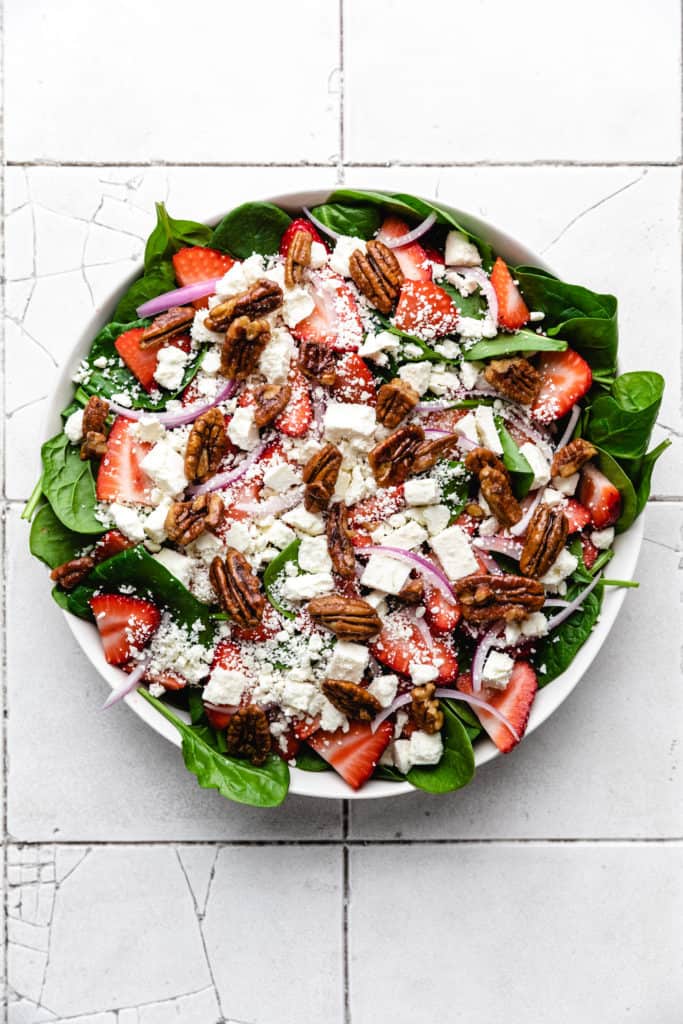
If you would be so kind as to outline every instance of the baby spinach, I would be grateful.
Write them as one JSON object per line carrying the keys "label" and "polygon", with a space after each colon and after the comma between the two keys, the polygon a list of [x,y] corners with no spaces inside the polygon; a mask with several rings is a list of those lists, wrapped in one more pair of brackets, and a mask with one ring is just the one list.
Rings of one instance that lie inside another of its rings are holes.
{"label": "baby spinach", "polygon": [[522,453],[507,429],[501,416],[495,416],[494,419],[503,450],[503,461],[510,474],[514,492],[518,498],[522,498],[528,493],[534,478],[534,473],[528,461]]}
{"label": "baby spinach", "polygon": [[[539,688],[545,686],[566,670],[588,638],[598,618],[602,602],[603,587],[597,586],[585,599],[580,607],[566,620],[549,634],[538,641],[533,659],[536,668]],[[579,563],[570,580],[567,592],[567,600],[571,601],[583,590],[593,577],[586,569],[582,559],[580,542],[576,540],[570,545],[570,549],[578,557]]]}
{"label": "baby spinach", "polygon": [[636,500],[636,517],[642,512],[648,500],[650,493],[652,472],[658,459],[671,444],[670,439],[665,439],[656,447],[637,460],[625,460],[624,464],[627,468],[629,477],[635,490]]}
{"label": "baby spinach", "polygon": [[175,271],[170,261],[154,267],[145,273],[133,283],[119,300],[115,308],[113,316],[115,321],[126,323],[135,319],[137,315],[137,308],[147,301],[174,289],[176,285]]}
{"label": "baby spinach", "polygon": [[238,258],[246,258],[255,253],[266,255],[277,253],[282,236],[291,222],[291,218],[280,208],[270,203],[262,202],[248,202],[233,210],[224,217],[214,230],[211,239],[211,245]]}
{"label": "baby spinach", "polygon": [[234,758],[215,749],[208,740],[203,728],[188,724],[170,711],[171,710],[142,687],[138,692],[146,700],[176,728],[182,739],[182,752],[186,768],[195,775],[201,788],[215,788],[223,797],[236,802],[253,806],[268,807],[278,806],[286,797],[289,786],[289,770],[287,764],[277,755],[271,754],[263,766],[256,766],[245,760]]}
{"label": "baby spinach", "polygon": [[459,312],[460,316],[476,319],[484,319],[488,308],[479,288],[469,295],[464,296],[449,282],[444,279],[438,281],[439,286],[447,293],[457,307]]}
{"label": "baby spinach", "polygon": [[31,494],[22,511],[21,518],[23,520],[31,521],[44,496],[43,493],[43,476],[42,472],[39,478],[31,493]]}
{"label": "baby spinach", "polygon": [[[469,737],[472,742],[483,732],[482,727],[475,713],[467,704],[460,702],[446,699],[441,701],[443,706],[444,702],[448,708],[453,714],[457,716],[464,725]],[[459,665],[462,661],[459,657]]]}
{"label": "baby spinach", "polygon": [[283,572],[287,562],[297,562],[299,548],[302,541],[298,539],[293,541],[276,556],[268,565],[264,571],[263,582],[265,592],[271,605],[286,618],[295,619],[295,613],[284,605],[275,597],[273,592],[276,581]]}
{"label": "baby spinach", "polygon": [[314,750],[307,745],[303,744],[296,755],[296,767],[302,770],[312,772],[319,772],[331,770],[331,766]]}
{"label": "baby spinach", "polygon": [[50,505],[46,504],[38,512],[32,524],[30,534],[30,550],[33,555],[41,560],[52,569],[78,556],[97,539],[98,534],[88,535],[70,530],[58,519]]}
{"label": "baby spinach", "polygon": [[599,394],[590,406],[586,436],[614,457],[624,459],[638,458],[644,455],[660,408],[664,387],[664,379],[659,373],[642,371],[626,373],[616,378],[611,387],[609,394]]}
{"label": "baby spinach", "polygon": [[470,348],[463,353],[463,360],[468,361],[477,361],[511,355],[520,352],[553,351],[562,351],[567,349],[567,343],[561,339],[547,337],[528,330],[520,330],[512,334],[499,334],[491,339],[483,339],[477,342]]}
{"label": "baby spinach", "polygon": [[622,507],[620,516],[616,526],[616,532],[621,533],[628,529],[637,517],[638,513],[638,502],[634,486],[628,475],[617,461],[606,451],[598,449],[597,463],[600,470],[618,489],[622,498]]}
{"label": "baby spinach", "polygon": [[341,203],[326,203],[312,209],[312,214],[327,227],[341,235],[366,239],[370,239],[378,232],[381,222],[381,214],[374,205],[352,205]]}
{"label": "baby spinach", "polygon": [[451,514],[451,520],[457,517],[464,509],[469,500],[469,491],[472,474],[465,469],[464,463],[456,461],[439,462],[438,477],[442,503],[447,506]]}
{"label": "baby spinach", "polygon": [[43,444],[41,454],[43,467],[42,490],[56,516],[67,529],[77,533],[86,534],[104,533],[104,527],[95,516],[96,500],[95,485],[90,460],[81,460],[79,449],[71,444],[63,432]]}
{"label": "baby spinach", "polygon": [[470,782],[474,774],[475,763],[472,745],[465,727],[458,717],[453,713],[447,705],[441,704],[444,717],[444,725],[441,732],[444,748],[442,758],[437,766],[414,766],[407,774],[408,781],[417,788],[434,793],[449,792],[460,788]]}

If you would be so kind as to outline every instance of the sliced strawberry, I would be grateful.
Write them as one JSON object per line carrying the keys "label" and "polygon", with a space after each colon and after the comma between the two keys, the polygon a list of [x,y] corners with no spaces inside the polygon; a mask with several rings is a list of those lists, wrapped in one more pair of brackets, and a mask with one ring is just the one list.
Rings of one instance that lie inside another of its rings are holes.
{"label": "sliced strawberry", "polygon": [[336,378],[332,390],[333,397],[340,402],[370,405],[374,406],[376,402],[376,387],[373,375],[363,359],[355,353],[346,353],[338,362],[336,366]]}
{"label": "sliced strawberry", "polygon": [[589,510],[577,500],[569,498],[563,508],[564,513],[568,523],[568,533],[572,534],[580,531],[591,522],[591,514]]}
{"label": "sliced strawberry", "polygon": [[405,280],[402,286],[394,318],[395,325],[402,331],[430,340],[452,333],[457,329],[458,317],[458,310],[450,297],[442,288],[430,281],[417,281]]}
{"label": "sliced strawberry", "polygon": [[226,729],[232,717],[233,712],[219,711],[214,708],[205,707],[204,712],[210,724],[215,730],[220,731]]}
{"label": "sliced strawberry", "polygon": [[443,684],[453,681],[457,676],[458,667],[455,653],[449,644],[442,640],[433,639],[431,646],[427,644],[417,626],[406,616],[400,612],[385,618],[382,630],[376,640],[369,645],[370,652],[379,662],[394,671],[404,675],[410,675],[410,663],[415,662],[432,666],[438,670],[438,682]]}
{"label": "sliced strawberry", "polygon": [[284,412],[275,421],[275,427],[282,433],[292,437],[301,437],[307,433],[313,419],[313,412],[308,382],[298,369],[292,368],[289,373],[288,382],[292,390],[290,401]]}
{"label": "sliced strawberry", "polygon": [[457,423],[472,410],[468,409],[454,409],[437,410],[429,413],[422,419],[423,427],[427,428],[453,431]]}
{"label": "sliced strawberry", "polygon": [[120,335],[115,342],[115,348],[128,368],[148,393],[158,386],[154,378],[160,349],[172,344],[187,353],[191,348],[191,340],[188,334],[174,338],[166,343],[147,348],[141,347],[141,339],[145,328],[134,328]]}
{"label": "sliced strawberry", "polygon": [[382,754],[391,740],[393,733],[393,725],[387,721],[382,722],[374,734],[369,723],[352,721],[346,733],[340,729],[332,733],[319,730],[307,739],[307,743],[326,761],[332,766],[353,789],[358,790],[371,776]]}
{"label": "sliced strawberry", "polygon": [[[205,247],[188,247],[180,250],[172,257],[173,265],[177,281],[180,286],[184,286],[222,277],[237,261],[232,257],[217,250]],[[205,308],[208,304],[208,297],[197,300],[192,304],[197,308]]]}
{"label": "sliced strawberry", "polygon": [[371,546],[374,544],[373,538],[366,532],[360,529],[352,529],[349,530],[349,534],[354,548],[361,548]]}
{"label": "sliced strawberry", "polygon": [[279,251],[281,256],[286,258],[289,252],[292,240],[295,234],[299,231],[305,231],[310,235],[313,241],[323,244],[325,244],[323,240],[314,226],[309,220],[302,218],[298,218],[292,221],[282,236]]}
{"label": "sliced strawberry", "polygon": [[517,330],[529,321],[529,311],[515,283],[505,262],[499,256],[495,262],[490,275],[490,280],[495,292],[498,303],[498,324],[510,330]]}
{"label": "sliced strawberry", "polygon": [[424,246],[424,251],[429,261],[438,265],[445,266],[445,258],[443,254],[433,247],[428,246]]}
{"label": "sliced strawberry", "polygon": [[119,594],[99,594],[92,597],[89,602],[101,639],[107,662],[114,665],[121,665],[127,662],[145,646],[159,626],[161,617],[158,608],[150,602],[137,597]]}
{"label": "sliced strawberry", "polygon": [[455,629],[461,619],[461,611],[459,606],[448,601],[442,592],[436,588],[428,587],[425,596],[425,620],[432,632],[441,635],[448,635]]}
{"label": "sliced strawberry", "polygon": [[258,502],[260,498],[262,489],[262,480],[256,476],[251,476],[246,479],[238,481],[230,488],[229,495],[224,505],[224,515],[215,532],[224,540],[227,531],[234,522],[253,519],[253,513],[238,506],[245,504]]}
{"label": "sliced strawberry", "polygon": [[363,329],[356,300],[354,295],[342,277],[336,274],[328,267],[314,273],[314,293],[312,297],[315,303],[315,307],[312,313],[293,328],[292,333],[299,341],[306,340],[326,344],[336,349],[346,351],[357,351],[363,339]]}
{"label": "sliced strawberry", "polygon": [[294,722],[293,729],[296,736],[301,740],[307,739],[320,728],[320,717],[319,715],[309,720],[303,719]]}
{"label": "sliced strawberry", "polygon": [[590,366],[578,353],[571,349],[560,352],[541,352],[537,368],[542,378],[541,389],[531,409],[532,416],[540,422],[546,423],[560,418],[570,412],[574,404],[588,392],[592,383],[592,372]]}
{"label": "sliced strawberry", "polygon": [[[392,250],[406,279],[418,281],[431,281],[432,275],[428,253],[417,241]],[[410,230],[409,226],[399,218],[394,216],[389,216],[384,220],[377,238],[384,242],[392,241],[406,235]]]}
{"label": "sliced strawberry", "polygon": [[459,526],[471,537],[475,535],[479,522],[466,512],[462,512],[457,517],[454,524]]}
{"label": "sliced strawberry", "polygon": [[101,562],[133,546],[134,542],[130,540],[117,530],[114,529],[107,532],[96,542],[93,554],[97,562]]}
{"label": "sliced strawberry", "polygon": [[582,468],[578,491],[578,498],[589,511],[593,525],[599,530],[615,524],[619,518],[622,506],[621,494],[614,484],[594,465],[588,463]]}
{"label": "sliced strawberry", "polygon": [[593,543],[587,535],[581,533],[580,540],[582,547],[582,554],[584,565],[589,571],[593,566],[599,554],[599,550]]}
{"label": "sliced strawberry", "polygon": [[231,638],[239,642],[254,643],[261,643],[274,637],[282,629],[279,613],[270,604],[266,603],[262,619],[257,626],[245,627],[232,623],[231,628]]}
{"label": "sliced strawberry", "polygon": [[151,504],[150,494],[153,486],[151,481],[141,468],[140,463],[152,447],[152,443],[139,441],[132,432],[136,422],[122,417],[117,417],[108,436],[106,452],[101,460],[97,477],[96,492],[98,500],[109,502],[139,503],[147,505]]}
{"label": "sliced strawberry", "polygon": [[248,676],[248,671],[245,665],[240,644],[230,639],[223,639],[217,644],[211,666],[211,672],[216,668],[239,671]]}
{"label": "sliced strawberry", "polygon": [[389,516],[405,507],[404,485],[397,485],[379,490],[376,494],[353,505],[348,510],[348,517],[349,525],[355,529],[368,529],[370,524],[382,522]]}
{"label": "sliced strawberry", "polygon": [[278,754],[284,761],[288,762],[295,758],[299,751],[301,746],[301,742],[294,729],[290,729],[279,736],[277,739],[273,740],[272,752]]}
{"label": "sliced strawberry", "polygon": [[[517,661],[513,669],[511,679],[504,691],[484,690],[483,695],[484,699],[504,715],[521,738],[526,730],[531,707],[538,689],[536,675],[531,665],[523,661]],[[503,722],[490,713],[482,709],[474,708],[483,727],[500,751],[506,753],[512,750],[518,742]],[[457,688],[464,693],[471,695],[473,691],[469,672],[458,676]]]}
{"label": "sliced strawberry", "polygon": [[154,683],[163,686],[166,690],[175,691],[183,689],[187,686],[187,679],[177,673],[168,671],[162,672],[151,672],[147,671],[144,676],[145,682],[150,684]]}

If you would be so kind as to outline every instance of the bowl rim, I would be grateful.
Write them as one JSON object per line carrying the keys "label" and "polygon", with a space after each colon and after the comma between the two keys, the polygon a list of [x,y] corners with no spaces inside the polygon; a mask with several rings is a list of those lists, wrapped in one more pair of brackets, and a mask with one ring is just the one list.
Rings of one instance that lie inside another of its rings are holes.
{"label": "bowl rim", "polygon": [[[536,694],[525,736],[529,736],[560,707],[588,670],[608,636],[625,599],[625,589],[611,588],[605,593],[599,619],[590,636],[565,672]],[[61,424],[60,413],[73,395],[72,376],[77,363],[89,348],[94,336],[108,320],[102,316],[107,312],[111,315],[119,298],[140,273],[137,268],[98,306],[83,327],[76,342],[62,364],[48,403],[44,423],[45,436],[51,436]],[[351,790],[335,772],[312,773],[291,767],[289,792],[294,795],[330,799],[366,800],[388,798],[418,791],[408,782],[391,782],[387,780],[371,780],[359,791]],[[545,261],[522,243],[484,220],[439,200],[439,204],[453,213],[464,227],[489,241],[497,252],[514,264],[525,263],[553,272]],[[61,610],[78,645],[98,673],[113,690],[120,684],[123,672],[105,661],[95,625]],[[620,578],[632,578],[643,540],[644,520],[642,514],[627,532],[616,537],[611,565]],[[180,748],[181,738],[174,726],[137,693],[133,692],[123,699],[129,708],[158,734]],[[327,201],[335,190],[324,189],[285,193],[264,198],[292,213]],[[477,740],[474,749],[477,769],[496,758],[501,754],[489,738]],[[216,223],[226,214],[222,213],[206,222]]]}

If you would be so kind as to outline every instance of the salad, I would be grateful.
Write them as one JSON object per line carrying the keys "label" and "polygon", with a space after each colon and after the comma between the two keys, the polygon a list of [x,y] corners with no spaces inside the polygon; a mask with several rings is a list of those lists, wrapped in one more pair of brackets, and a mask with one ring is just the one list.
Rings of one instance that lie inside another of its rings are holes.
{"label": "salad", "polygon": [[567,669],[598,620],[604,587],[636,585],[604,577],[616,534],[628,529],[647,502],[653,465],[668,443],[647,451],[663,392],[662,376],[651,372],[617,373],[617,300],[529,266],[512,267],[442,205],[401,194],[338,190],[324,204],[291,213],[262,201],[241,205],[214,227],[171,218],[161,203],[145,252],[143,274],[125,293],[73,374],[75,389],[58,434],[42,445],[42,474],[24,513],[31,522],[30,551],[50,567],[54,599],[62,609],[95,623],[107,662],[122,669],[107,706],[135,689],[179,730],[186,765],[200,783],[233,800],[264,806],[279,804],[287,794],[290,768],[336,772],[355,790],[372,779],[399,780],[435,793],[464,786],[474,776],[474,745],[486,734],[503,754],[512,751],[523,736],[536,693]]}

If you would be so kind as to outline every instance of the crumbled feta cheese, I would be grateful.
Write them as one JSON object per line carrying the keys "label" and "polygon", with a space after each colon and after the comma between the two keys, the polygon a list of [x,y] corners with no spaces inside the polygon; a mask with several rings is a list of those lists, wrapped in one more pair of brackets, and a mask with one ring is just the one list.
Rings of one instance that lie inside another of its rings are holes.
{"label": "crumbled feta cheese", "polygon": [[409,759],[413,765],[435,765],[439,763],[443,754],[443,743],[440,733],[429,734],[420,730],[415,730],[410,737]]}
{"label": "crumbled feta cheese", "polygon": [[485,662],[482,673],[482,682],[489,687],[498,690],[504,690],[509,683],[514,666],[514,660],[507,654],[493,649],[488,655]]}
{"label": "crumbled feta cheese", "polygon": [[329,259],[329,265],[335,272],[346,278],[350,277],[349,259],[355,250],[359,250],[365,254],[366,248],[366,243],[362,239],[349,236],[340,236],[336,242],[334,250]]}
{"label": "crumbled feta cheese", "polygon": [[253,540],[248,525],[243,522],[236,521],[231,524],[229,528],[225,532],[225,542],[228,547],[232,547],[244,554],[252,553],[253,549]]}
{"label": "crumbled feta cheese", "polygon": [[391,745],[394,765],[401,773],[406,774],[409,772],[413,765],[410,753],[411,741],[407,739],[397,739]]}
{"label": "crumbled feta cheese", "polygon": [[153,375],[156,382],[162,387],[168,390],[177,390],[181,385],[185,369],[189,356],[180,348],[173,345],[169,345],[160,349],[158,353],[156,368]]}
{"label": "crumbled feta cheese", "polygon": [[437,503],[439,499],[439,489],[436,481],[430,478],[423,478],[421,479],[410,479],[405,482],[404,487],[404,495],[407,504],[417,506],[423,506]]}
{"label": "crumbled feta cheese", "polygon": [[324,422],[324,429],[325,437],[334,444],[344,438],[368,438],[372,437],[376,428],[375,411],[373,407],[359,404],[330,401],[325,411]]}
{"label": "crumbled feta cheese", "polygon": [[264,276],[264,259],[260,254],[255,253],[241,262],[236,262],[217,283],[216,294],[222,297],[231,297],[245,290],[253,284],[260,278]]}
{"label": "crumbled feta cheese", "polygon": [[389,547],[397,547],[406,550],[412,550],[421,546],[428,538],[428,533],[421,525],[414,520],[410,520],[396,529],[387,529],[383,524],[372,533],[372,537],[380,543]]}
{"label": "crumbled feta cheese", "polygon": [[169,671],[178,673],[188,680],[189,684],[197,684],[208,675],[213,655],[213,648],[204,646],[198,642],[196,628],[188,628],[177,625],[171,620],[165,619],[152,639],[147,651],[150,655],[150,670],[152,674]]}
{"label": "crumbled feta cheese", "polygon": [[409,384],[422,396],[429,386],[432,369],[432,364],[426,360],[420,362],[408,363],[400,367],[398,372],[400,379]]}
{"label": "crumbled feta cheese", "polygon": [[455,525],[449,527],[430,539],[430,545],[439,559],[446,574],[452,582],[465,576],[478,571],[478,563],[472,552],[467,534],[461,527]]}
{"label": "crumbled feta cheese", "polygon": [[357,683],[361,681],[369,663],[369,652],[366,646],[360,644],[339,640],[334,647],[326,670],[328,678],[348,681]]}
{"label": "crumbled feta cheese", "polygon": [[113,402],[126,408],[132,408],[132,399],[130,395],[124,392],[121,393],[116,393],[112,394],[111,399]]}
{"label": "crumbled feta cheese", "polygon": [[285,290],[283,300],[282,315],[285,322],[288,327],[293,328],[312,313],[315,307],[314,301],[308,290],[304,287],[298,285],[293,288]]}
{"label": "crumbled feta cheese", "polygon": [[207,315],[207,309],[200,309],[196,311],[192,325],[190,329],[190,335],[194,343],[198,345],[205,344],[221,344],[223,336],[218,332],[214,332],[205,326],[205,322]]}
{"label": "crumbled feta cheese", "polygon": [[545,313],[541,311],[530,311],[529,316],[529,322],[538,322],[542,321],[545,317]]}
{"label": "crumbled feta cheese", "polygon": [[463,361],[459,368],[460,376],[463,386],[468,390],[475,388],[477,384],[482,364],[475,362],[467,361]]}
{"label": "crumbled feta cheese", "polygon": [[382,618],[387,614],[388,607],[385,593],[377,590],[373,590],[363,598],[376,610],[379,617]]}
{"label": "crumbled feta cheese", "polygon": [[568,549],[563,548],[558,557],[544,576],[540,577],[540,582],[548,587],[552,587],[556,586],[569,576],[576,570],[578,563],[578,559]]}
{"label": "crumbled feta cheese", "polygon": [[369,558],[360,580],[361,585],[387,593],[397,595],[406,583],[411,571],[410,565],[384,554],[374,553]]}
{"label": "crumbled feta cheese", "polygon": [[476,408],[474,415],[478,435],[480,444],[499,455],[503,455],[503,450],[502,446],[495,423],[492,408],[489,406],[481,405]]}
{"label": "crumbled feta cheese", "polygon": [[568,497],[574,495],[579,482],[580,474],[577,472],[567,477],[553,477],[551,482],[554,489],[561,494]]}
{"label": "crumbled feta cheese", "polygon": [[456,391],[460,386],[460,381],[456,373],[446,369],[445,365],[442,364],[432,365],[428,388],[434,395],[441,396]]}
{"label": "crumbled feta cheese", "polygon": [[535,490],[548,484],[550,479],[550,465],[542,453],[538,446],[530,442],[526,442],[520,446],[520,452],[526,459],[534,475],[530,488],[531,490]]}
{"label": "crumbled feta cheese", "polygon": [[593,544],[600,550],[607,550],[612,546],[615,535],[615,531],[613,527],[609,527],[602,530],[591,532],[590,537]]}
{"label": "crumbled feta cheese", "polygon": [[282,703],[286,706],[290,707],[305,714],[310,712],[313,704],[318,695],[318,690],[312,683],[308,682],[292,680],[290,677],[285,683],[282,694]]}
{"label": "crumbled feta cheese", "polygon": [[138,542],[144,540],[145,536],[144,526],[136,509],[119,503],[112,503],[109,507],[109,512],[118,530],[131,540]]}
{"label": "crumbled feta cheese", "polygon": [[547,505],[552,506],[560,504],[565,501],[565,496],[557,490],[550,487],[546,487],[543,493],[542,502]]}
{"label": "crumbled feta cheese", "polygon": [[170,498],[163,498],[159,503],[147,517],[144,522],[144,531],[151,542],[155,544],[161,544],[167,537],[165,526],[166,519],[172,503]]}
{"label": "crumbled feta cheese", "polygon": [[344,501],[347,506],[355,504],[365,498],[376,492],[377,486],[371,470],[367,462],[359,462],[352,467],[344,493]]}
{"label": "crumbled feta cheese", "polygon": [[461,336],[469,339],[494,338],[498,332],[496,324],[487,316],[481,319],[466,317],[460,317],[458,321],[457,330]]}
{"label": "crumbled feta cheese", "polygon": [[368,358],[380,361],[377,357],[382,356],[388,352],[395,352],[399,346],[399,338],[395,335],[387,331],[381,331],[376,334],[369,332],[366,336],[363,343],[358,350],[358,354],[364,358]]}
{"label": "crumbled feta cheese", "polygon": [[296,531],[314,536],[320,535],[325,532],[325,525],[322,516],[310,512],[306,510],[304,505],[300,504],[287,512],[282,516],[283,521]]}
{"label": "crumbled feta cheese", "polygon": [[442,341],[435,343],[433,347],[436,351],[446,359],[451,360],[459,359],[461,352],[461,348],[458,343],[451,339],[446,339]]}
{"label": "crumbled feta cheese", "polygon": [[457,421],[453,428],[453,432],[465,438],[470,441],[475,445],[479,445],[479,437],[474,413],[470,411]]}
{"label": "crumbled feta cheese", "polygon": [[241,672],[231,669],[227,669],[217,665],[212,671],[202,695],[204,700],[217,705],[239,705],[248,681],[247,677]]}
{"label": "crumbled feta cheese", "polygon": [[324,698],[320,707],[320,726],[323,731],[334,732],[341,728],[344,731],[348,731],[348,721],[346,717],[332,705],[330,701]]}
{"label": "crumbled feta cheese", "polygon": [[321,242],[313,241],[311,245],[310,260],[310,268],[314,270],[322,268],[327,263],[328,255],[327,249]]}
{"label": "crumbled feta cheese", "polygon": [[441,504],[424,508],[422,512],[422,516],[426,527],[431,537],[444,531],[448,525],[451,515],[449,508]]}
{"label": "crumbled feta cheese", "polygon": [[546,635],[547,631],[547,618],[540,612],[533,612],[520,622],[506,623],[505,636],[506,642],[510,644],[516,643],[520,636],[527,638],[537,638]]}
{"label": "crumbled feta cheese", "polygon": [[445,261],[447,266],[479,267],[482,263],[482,258],[477,248],[461,231],[452,230],[447,233],[445,248]]}
{"label": "crumbled feta cheese", "polygon": [[152,557],[159,562],[186,587],[189,587],[192,571],[192,562],[189,557],[169,548],[164,548]]}
{"label": "crumbled feta cheese", "polygon": [[107,357],[103,355],[93,360],[93,364],[96,368],[100,369],[104,369],[108,366],[108,361]]}
{"label": "crumbled feta cheese", "polygon": [[437,668],[433,665],[423,663],[412,660],[409,664],[409,672],[414,685],[421,685],[432,681],[437,678],[439,673]]}
{"label": "crumbled feta cheese", "polygon": [[376,677],[368,687],[368,691],[377,698],[383,708],[389,707],[396,696],[398,685],[398,677],[395,675],[385,675]]}
{"label": "crumbled feta cheese", "polygon": [[328,551],[326,536],[306,536],[301,541],[298,552],[298,564],[303,571],[314,573],[330,573],[332,569],[332,563]]}
{"label": "crumbled feta cheese", "polygon": [[290,464],[285,462],[269,465],[264,471],[263,478],[263,482],[265,486],[279,492],[284,491],[296,484],[300,483],[300,474],[294,470]]}
{"label": "crumbled feta cheese", "polygon": [[479,523],[479,536],[484,537],[493,536],[498,532],[500,525],[498,521],[495,517],[491,516]]}
{"label": "crumbled feta cheese", "polygon": [[69,441],[73,444],[77,444],[83,439],[83,421],[84,409],[78,409],[68,417],[64,425],[64,431]]}
{"label": "crumbled feta cheese", "polygon": [[156,443],[143,459],[140,464],[142,469],[162,492],[173,497],[184,491],[188,483],[184,470],[184,458],[169,444],[164,440]]}
{"label": "crumbled feta cheese", "polygon": [[154,414],[144,414],[134,424],[131,431],[132,434],[141,441],[154,443],[163,439],[167,433],[164,426]]}
{"label": "crumbled feta cheese", "polygon": [[289,577],[282,583],[282,594],[285,599],[292,601],[308,600],[331,593],[334,589],[334,581],[332,575],[328,573],[305,573],[298,576]]}
{"label": "crumbled feta cheese", "polygon": [[267,545],[282,550],[295,540],[296,536],[293,530],[280,520],[276,520],[263,531],[262,538]]}
{"label": "crumbled feta cheese", "polygon": [[213,376],[218,373],[220,367],[221,361],[219,349],[213,348],[206,352],[201,363],[201,370],[205,375]]}
{"label": "crumbled feta cheese", "polygon": [[285,328],[272,328],[271,337],[261,356],[259,364],[259,370],[266,378],[269,383],[276,384],[281,384],[287,381],[293,348],[292,337]]}
{"label": "crumbled feta cheese", "polygon": [[229,439],[238,447],[248,451],[254,449],[259,443],[259,432],[254,420],[254,407],[238,407],[233,414],[228,425],[227,431]]}

